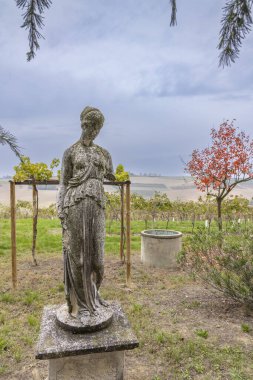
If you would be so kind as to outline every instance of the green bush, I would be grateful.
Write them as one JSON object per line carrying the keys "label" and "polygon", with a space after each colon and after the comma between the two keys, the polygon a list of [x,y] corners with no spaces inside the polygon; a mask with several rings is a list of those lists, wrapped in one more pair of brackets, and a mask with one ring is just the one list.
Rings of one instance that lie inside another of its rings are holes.
{"label": "green bush", "polygon": [[253,229],[246,229],[236,233],[232,230],[228,233],[213,231],[208,231],[202,228],[198,228],[192,235],[188,236],[184,243],[184,246],[179,258],[183,265],[190,269],[196,276],[202,278],[203,280],[233,299],[242,303],[249,308],[253,309]]}

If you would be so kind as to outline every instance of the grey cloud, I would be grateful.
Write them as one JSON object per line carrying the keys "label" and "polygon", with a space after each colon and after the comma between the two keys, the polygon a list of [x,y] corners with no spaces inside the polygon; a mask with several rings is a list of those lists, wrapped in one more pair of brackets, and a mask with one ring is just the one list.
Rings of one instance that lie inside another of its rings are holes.
{"label": "grey cloud", "polygon": [[[0,19],[0,46],[1,50],[0,71],[0,123],[15,134],[32,160],[49,162],[53,157],[61,157],[64,149],[78,138],[80,133],[79,114],[83,107],[88,104],[101,108],[106,118],[106,123],[97,142],[109,149],[116,164],[122,162],[129,170],[139,172],[182,173],[182,164],[178,156],[188,157],[193,148],[208,145],[210,128],[217,125],[224,119],[236,117],[249,131],[251,116],[250,98],[252,90],[251,48],[252,36],[248,39],[237,65],[224,70],[219,69],[216,49],[221,5],[219,0],[179,2],[178,24],[176,28],[169,28],[169,1],[135,0],[124,2],[93,0],[76,0],[70,4],[69,0],[54,1],[52,7],[46,13],[44,33],[46,40],[41,40],[41,48],[33,62],[27,63],[24,57],[28,47],[26,31],[20,29],[21,17],[13,2],[2,0]],[[0,168],[6,172],[11,171],[15,157],[0,148]]]}

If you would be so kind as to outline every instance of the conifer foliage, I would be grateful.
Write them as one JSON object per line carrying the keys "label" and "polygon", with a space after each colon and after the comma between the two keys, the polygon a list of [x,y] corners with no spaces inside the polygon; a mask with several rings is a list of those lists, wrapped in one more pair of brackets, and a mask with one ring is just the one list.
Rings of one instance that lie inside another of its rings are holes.
{"label": "conifer foliage", "polygon": [[3,145],[7,144],[10,148],[15,154],[17,156],[21,159],[21,155],[20,148],[18,145],[16,137],[8,131],[6,130],[1,126],[0,127],[0,144]]}
{"label": "conifer foliage", "polygon": [[177,12],[177,7],[176,0],[170,0],[171,8],[171,17],[170,26],[173,26],[177,24],[176,16]]}
{"label": "conifer foliage", "polygon": [[[251,30],[251,27],[253,22],[251,14],[253,2],[253,0],[227,0],[223,9],[223,13],[221,21],[221,28],[219,36],[219,40],[218,49],[220,50],[219,61],[219,65],[223,67],[235,62],[235,59],[239,57],[239,53],[242,41]],[[176,17],[177,7],[176,0],[170,0],[172,10],[171,13],[171,21],[170,25],[172,26],[176,24]]]}
{"label": "conifer foliage", "polygon": [[250,31],[253,22],[251,14],[251,10],[253,2],[253,0],[229,0],[223,9],[223,16],[221,21],[222,27],[220,33],[220,38],[218,48],[221,52],[219,58],[219,62],[220,66],[226,66],[231,64],[231,62],[235,62],[235,59],[239,57],[239,51],[242,44],[242,41],[245,37]]}
{"label": "conifer foliage", "polygon": [[[223,67],[234,63],[235,59],[239,57],[239,51],[242,44],[242,41],[250,31],[253,22],[251,14],[253,0],[227,0],[223,9],[223,13],[221,21],[221,27],[219,39],[218,48],[220,50],[219,61],[219,65]],[[35,57],[35,53],[39,48],[39,39],[44,38],[39,30],[44,26],[43,19],[43,12],[52,5],[52,0],[15,0],[18,7],[25,10],[23,17],[24,23],[20,26],[28,30],[29,48],[30,49],[27,54],[27,60],[29,61]],[[171,8],[170,26],[176,25],[177,21],[176,17],[177,13],[177,0],[169,0]]]}
{"label": "conifer foliage", "polygon": [[46,8],[49,8],[52,3],[52,0],[15,0],[18,7],[25,11],[23,14],[24,23],[20,26],[28,30],[29,49],[30,49],[27,53],[27,60],[29,61],[35,57],[35,52],[40,48],[39,43],[39,39],[44,38],[42,34],[38,31],[44,26],[43,19],[44,19],[43,14]]}

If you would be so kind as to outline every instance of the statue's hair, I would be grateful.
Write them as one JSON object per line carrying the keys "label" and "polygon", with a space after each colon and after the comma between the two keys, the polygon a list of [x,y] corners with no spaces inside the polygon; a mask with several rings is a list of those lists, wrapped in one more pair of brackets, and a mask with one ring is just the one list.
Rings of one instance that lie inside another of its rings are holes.
{"label": "statue's hair", "polygon": [[102,125],[104,122],[104,117],[102,113],[99,109],[92,107],[88,106],[84,108],[80,115],[80,119],[82,120],[83,119],[87,116],[93,118],[97,121],[99,121]]}

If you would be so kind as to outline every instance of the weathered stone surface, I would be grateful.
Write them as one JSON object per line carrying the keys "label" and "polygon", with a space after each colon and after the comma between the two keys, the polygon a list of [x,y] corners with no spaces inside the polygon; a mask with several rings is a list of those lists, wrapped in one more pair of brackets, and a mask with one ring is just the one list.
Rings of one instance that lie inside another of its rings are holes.
{"label": "weathered stone surface", "polygon": [[177,269],[178,267],[177,257],[178,253],[181,249],[182,243],[182,233],[177,231],[161,230],[147,230],[141,232],[141,260],[145,266],[149,266],[161,268]]}
{"label": "weathered stone surface", "polygon": [[73,317],[68,311],[67,305],[63,305],[59,307],[56,313],[56,320],[59,325],[63,328],[71,331],[76,333],[80,333],[96,331],[103,329],[111,323],[113,315],[113,311],[108,305],[108,307],[101,305],[92,316],[89,312],[81,319]]}
{"label": "weathered stone surface", "polygon": [[65,358],[53,359],[49,360],[49,380],[97,380],[124,380],[124,351],[115,351],[117,352],[96,353],[83,356],[73,356]]}
{"label": "weathered stone surface", "polygon": [[[103,279],[104,269],[105,211],[105,198],[103,184],[104,179],[114,180],[113,168],[110,154],[103,148],[93,143],[104,123],[104,117],[99,109],[92,107],[85,107],[80,116],[82,132],[80,139],[66,150],[63,156],[60,185],[57,204],[58,214],[62,224],[63,234],[64,277],[65,293],[68,308],[69,318],[59,313],[59,322],[63,327],[80,332],[82,327],[77,329],[75,321],[79,320],[78,326],[83,325],[82,331],[87,331],[89,320],[91,324],[90,330],[99,329],[109,323],[111,319],[110,313],[104,309],[104,302],[98,293]],[[104,323],[97,322],[96,315],[101,315]]]}
{"label": "weathered stone surface", "polygon": [[128,321],[119,304],[113,303],[111,306],[114,312],[111,324],[102,330],[94,332],[82,334],[74,334],[73,332],[62,329],[56,322],[56,312],[59,306],[55,305],[45,307],[42,319],[41,330],[36,352],[36,359],[50,359],[87,354],[127,350],[138,347],[138,342],[130,326]]}

